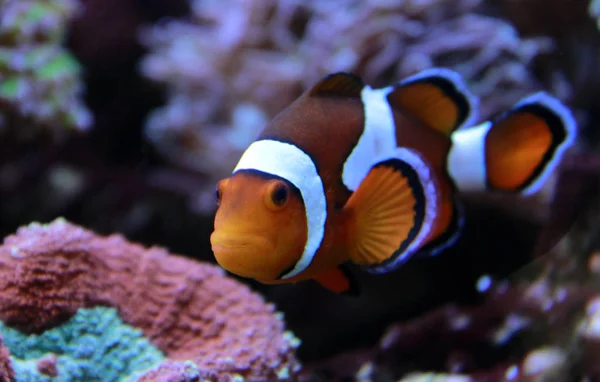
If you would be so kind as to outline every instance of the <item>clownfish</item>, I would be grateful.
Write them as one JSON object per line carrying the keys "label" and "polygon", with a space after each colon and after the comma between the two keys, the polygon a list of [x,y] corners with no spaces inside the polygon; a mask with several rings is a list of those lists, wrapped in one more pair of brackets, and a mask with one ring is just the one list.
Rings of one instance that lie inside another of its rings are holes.
{"label": "clownfish", "polygon": [[560,101],[543,92],[532,94],[492,120],[473,126],[477,102],[458,73],[448,69],[431,68],[409,77],[392,86],[376,89],[364,84],[359,77],[348,73],[336,73],[326,76],[277,115],[243,154],[231,176],[219,182],[215,191],[218,207],[210,240],[215,257],[220,266],[235,274],[267,284],[288,283],[312,279],[334,292],[352,292],[354,287],[344,264],[350,261],[375,274],[394,270],[417,254],[434,255],[453,244],[461,230],[463,219],[456,193],[498,191],[529,195],[539,190],[558,164],[565,151],[574,142],[576,127],[572,114]]}

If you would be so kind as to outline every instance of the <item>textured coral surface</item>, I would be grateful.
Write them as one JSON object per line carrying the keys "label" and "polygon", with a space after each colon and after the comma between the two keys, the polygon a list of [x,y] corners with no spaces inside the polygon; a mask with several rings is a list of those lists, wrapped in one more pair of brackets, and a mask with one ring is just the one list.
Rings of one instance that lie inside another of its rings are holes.
{"label": "textured coral surface", "polygon": [[8,349],[5,347],[1,335],[0,338],[0,381],[4,381],[8,382],[13,381],[14,373],[9,356],[10,355]]}
{"label": "textured coral surface", "polygon": [[146,339],[140,329],[134,328],[122,322],[114,308],[96,307],[94,308],[80,308],[70,320],[55,328],[49,329],[38,335],[22,333],[0,322],[0,332],[4,337],[6,346],[10,351],[14,371],[20,382],[31,381],[50,381],[51,377],[60,375],[61,380],[76,381],[101,380],[105,382],[115,382],[124,380],[127,376],[135,375],[149,368],[164,359],[164,355]]}
{"label": "textured coral surface", "polygon": [[162,248],[146,248],[128,242],[119,235],[100,237],[89,231],[59,219],[48,225],[33,224],[19,229],[16,235],[7,237],[0,249],[0,319],[8,325],[30,333],[39,333],[62,323],[75,314],[78,308],[105,305],[116,307],[125,322],[142,330],[152,343],[174,360],[192,360],[200,368],[217,373],[232,373],[253,377],[293,374],[299,366],[293,356],[297,341],[291,333],[284,331],[283,321],[274,311],[274,307],[244,286],[225,276],[219,268],[169,254]]}
{"label": "textured coral surface", "polygon": [[[137,382],[201,382],[206,380],[210,380],[218,378],[218,374],[214,372],[199,369],[197,365],[189,361],[167,361],[162,363],[157,367],[145,373]],[[236,378],[240,379],[241,375]],[[274,377],[270,379],[276,379]]]}

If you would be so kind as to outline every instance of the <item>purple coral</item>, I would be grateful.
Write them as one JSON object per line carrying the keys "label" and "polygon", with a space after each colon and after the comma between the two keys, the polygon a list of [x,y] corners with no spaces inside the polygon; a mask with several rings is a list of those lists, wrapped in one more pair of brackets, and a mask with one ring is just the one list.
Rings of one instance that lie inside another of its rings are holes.
{"label": "purple coral", "polygon": [[0,335],[0,381],[10,382],[14,381],[14,372],[11,364],[9,350],[4,346],[2,338]]}
{"label": "purple coral", "polygon": [[38,333],[64,322],[77,312],[78,308],[106,305],[118,308],[121,317],[128,324],[142,329],[146,337],[172,360],[183,361],[189,360],[199,369],[218,376],[237,375],[253,378],[291,377],[300,369],[294,353],[299,342],[291,333],[284,331],[284,323],[271,304],[266,304],[262,298],[243,285],[225,276],[221,268],[169,254],[161,248],[146,248],[128,242],[119,235],[101,237],[61,219],[47,225],[33,224],[19,229],[16,235],[7,237],[0,249],[0,319],[5,323],[28,333]]}

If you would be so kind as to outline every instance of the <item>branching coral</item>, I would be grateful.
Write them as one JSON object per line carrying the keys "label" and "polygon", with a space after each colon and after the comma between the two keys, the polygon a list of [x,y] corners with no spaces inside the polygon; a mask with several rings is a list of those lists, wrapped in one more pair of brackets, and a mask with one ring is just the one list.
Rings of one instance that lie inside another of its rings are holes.
{"label": "branching coral", "polygon": [[483,101],[481,114],[486,117],[509,106],[528,92],[541,86],[531,72],[531,62],[537,55],[552,49],[552,41],[546,38],[522,39],[511,25],[499,19],[476,13],[481,0],[447,0],[361,1],[349,0],[338,2],[308,1],[214,1],[194,0],[192,22],[174,21],[156,25],[141,36],[152,52],[142,63],[141,69],[146,76],[168,85],[169,104],[151,114],[146,127],[146,135],[155,146],[174,162],[218,178],[231,172],[241,152],[258,133],[267,121],[323,75],[336,71],[352,71],[361,75],[368,84],[384,86],[430,66],[447,66],[460,71]]}
{"label": "branching coral", "polygon": [[78,4],[73,0],[56,0],[50,1],[28,0],[7,0],[0,3],[0,128],[19,130],[19,134],[30,135],[34,133],[31,127],[21,128],[30,124],[52,128],[57,131],[66,128],[82,130],[89,128],[92,122],[92,116],[80,99],[83,88],[80,78],[81,70],[76,60],[61,46],[68,19],[76,12]]}
{"label": "branching coral", "polygon": [[117,308],[124,323],[141,329],[145,336],[172,361],[190,361],[203,373],[216,377],[237,376],[252,378],[274,378],[279,375],[292,377],[298,370],[299,366],[294,356],[298,341],[290,332],[284,332],[282,318],[274,312],[274,307],[243,285],[225,276],[221,269],[168,254],[165,250],[158,248],[147,249],[127,242],[120,236],[99,237],[91,232],[58,219],[50,225],[32,224],[18,230],[17,235],[7,237],[0,249],[0,320],[9,326],[26,333],[45,333],[72,318],[82,308],[106,305]]}

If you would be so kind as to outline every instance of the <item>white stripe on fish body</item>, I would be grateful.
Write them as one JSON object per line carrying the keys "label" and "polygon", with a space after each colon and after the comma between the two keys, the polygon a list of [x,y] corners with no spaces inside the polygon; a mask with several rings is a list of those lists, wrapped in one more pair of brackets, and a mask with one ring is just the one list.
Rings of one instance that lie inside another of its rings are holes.
{"label": "white stripe on fish body", "polygon": [[364,127],[363,132],[354,148],[344,164],[342,175],[342,181],[350,191],[355,191],[375,164],[390,159],[398,159],[410,165],[417,173],[425,194],[425,214],[422,225],[418,234],[402,255],[397,258],[393,263],[380,267],[369,268],[369,272],[378,273],[388,272],[403,263],[421,248],[420,247],[431,231],[435,220],[437,208],[440,204],[437,188],[438,186],[427,162],[415,151],[405,148],[397,148],[396,129],[392,109],[387,99],[388,94],[395,88],[391,86],[380,89],[373,89],[366,85],[361,92],[361,98],[364,110]]}
{"label": "white stripe on fish body", "polygon": [[485,158],[485,137],[493,125],[489,120],[477,126],[458,130],[451,135],[452,145],[448,157],[447,171],[460,192],[479,192],[487,189],[487,178]]}
{"label": "white stripe on fish body", "polygon": [[327,210],[324,187],[313,160],[303,151],[294,145],[287,143],[271,140],[261,140],[253,142],[244,153],[233,172],[234,173],[241,170],[256,170],[285,179],[295,186],[300,192],[304,202],[307,221],[307,240],[302,255],[292,270],[281,277],[281,279],[287,279],[297,275],[310,265],[323,240],[327,215]]}
{"label": "white stripe on fish body", "polygon": [[392,157],[392,154],[396,148],[396,141],[395,124],[392,111],[386,97],[393,90],[392,86],[380,89],[373,89],[366,85],[361,92],[361,96],[364,112],[364,126],[363,131],[357,143],[343,165],[342,176],[342,180],[345,186],[351,191],[355,191],[366,176],[375,163],[375,158],[382,157]]}

